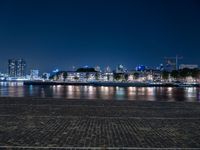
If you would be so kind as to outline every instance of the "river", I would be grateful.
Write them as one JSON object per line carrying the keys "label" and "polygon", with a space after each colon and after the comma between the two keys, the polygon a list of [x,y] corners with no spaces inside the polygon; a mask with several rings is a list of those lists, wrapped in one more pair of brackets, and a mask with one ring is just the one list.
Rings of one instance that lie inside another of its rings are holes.
{"label": "river", "polygon": [[21,82],[0,82],[0,97],[30,97],[49,98],[53,98],[76,99],[90,99],[113,100],[136,100],[143,101],[141,100],[150,101],[182,101],[193,102],[200,101],[200,88],[196,87],[187,87],[183,88],[171,87],[115,87],[93,86],[71,86],[73,85],[63,86],[59,85],[53,86],[46,86],[28,85],[30,86],[25,85]]}

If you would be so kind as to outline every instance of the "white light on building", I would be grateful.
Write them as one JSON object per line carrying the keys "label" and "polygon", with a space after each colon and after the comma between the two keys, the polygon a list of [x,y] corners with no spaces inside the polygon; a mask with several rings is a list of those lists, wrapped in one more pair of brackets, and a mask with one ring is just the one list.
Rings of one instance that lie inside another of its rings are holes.
{"label": "white light on building", "polygon": [[197,69],[198,67],[198,65],[196,64],[181,64],[179,67],[179,69],[183,69],[187,68],[190,69]]}
{"label": "white light on building", "polygon": [[30,75],[32,80],[36,80],[39,79],[39,70],[31,70],[31,74]]}

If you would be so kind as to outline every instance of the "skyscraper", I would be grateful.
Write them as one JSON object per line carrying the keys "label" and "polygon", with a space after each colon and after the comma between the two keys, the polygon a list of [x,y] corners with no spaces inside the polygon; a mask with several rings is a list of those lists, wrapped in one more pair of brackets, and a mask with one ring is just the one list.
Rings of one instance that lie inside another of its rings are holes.
{"label": "skyscraper", "polygon": [[9,59],[8,62],[8,75],[12,77],[15,77],[16,73],[16,69],[15,60],[13,59]]}
{"label": "skyscraper", "polygon": [[9,59],[8,62],[8,73],[10,77],[24,77],[26,73],[26,64],[25,60],[21,59]]}

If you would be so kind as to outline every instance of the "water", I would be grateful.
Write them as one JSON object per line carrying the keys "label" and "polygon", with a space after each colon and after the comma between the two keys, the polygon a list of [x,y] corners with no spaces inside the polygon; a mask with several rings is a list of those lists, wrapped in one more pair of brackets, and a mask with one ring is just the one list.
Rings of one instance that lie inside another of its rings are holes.
{"label": "water", "polygon": [[113,100],[111,99],[120,100],[136,100],[159,101],[187,101],[189,102],[200,101],[200,88],[192,87],[183,88],[161,87],[107,87],[99,86],[101,87],[85,86],[59,86],[61,85],[55,86],[24,86],[23,83],[19,82],[0,82],[0,97],[32,97],[53,98],[76,99],[98,99]]}

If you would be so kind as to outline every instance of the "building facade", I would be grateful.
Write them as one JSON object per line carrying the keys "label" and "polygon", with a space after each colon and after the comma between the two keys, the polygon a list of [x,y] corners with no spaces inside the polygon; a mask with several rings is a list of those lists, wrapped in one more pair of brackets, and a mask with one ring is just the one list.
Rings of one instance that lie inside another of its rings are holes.
{"label": "building facade", "polygon": [[177,70],[177,62],[175,58],[167,58],[165,59],[165,63],[164,70],[165,70],[170,72],[174,70]]}
{"label": "building facade", "polygon": [[9,59],[8,62],[8,75],[11,77],[25,77],[26,73],[26,64],[25,60],[21,59]]}
{"label": "building facade", "polygon": [[38,80],[39,78],[39,70],[31,70],[30,76],[32,80]]}
{"label": "building facade", "polygon": [[196,64],[181,64],[179,67],[179,69],[186,69],[184,68],[193,69],[198,69],[198,65]]}

